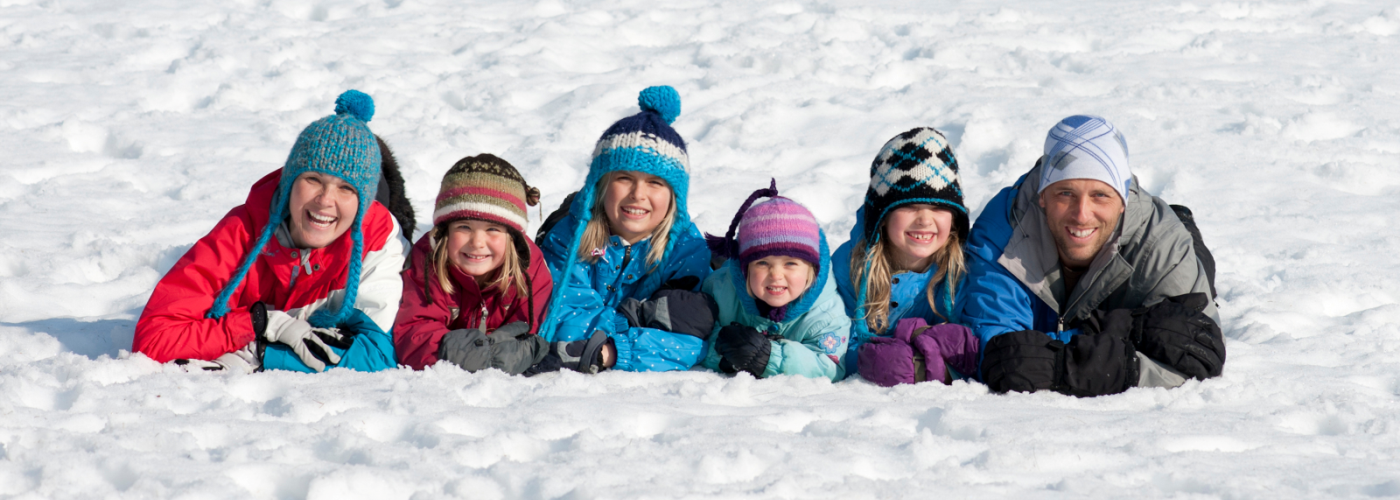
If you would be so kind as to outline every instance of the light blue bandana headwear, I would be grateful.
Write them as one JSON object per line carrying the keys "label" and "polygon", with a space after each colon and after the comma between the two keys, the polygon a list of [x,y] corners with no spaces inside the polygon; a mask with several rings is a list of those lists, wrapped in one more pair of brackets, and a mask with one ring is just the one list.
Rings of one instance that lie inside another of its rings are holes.
{"label": "light blue bandana headwear", "polygon": [[1128,190],[1132,177],[1128,161],[1128,149],[1122,133],[1111,123],[1101,117],[1085,115],[1076,115],[1064,119],[1051,128],[1046,139],[1040,178],[1040,191],[1058,181],[1072,179],[1090,179],[1102,181],[1115,189],[1126,204],[1128,197]]}
{"label": "light blue bandana headwear", "polygon": [[215,300],[206,317],[219,318],[228,313],[230,297],[239,287],[258,256],[279,225],[287,218],[290,190],[295,180],[305,172],[318,172],[335,176],[355,187],[358,197],[358,209],[350,232],[353,244],[343,300],[339,309],[333,311],[326,308],[317,311],[307,320],[315,327],[336,327],[348,318],[356,300],[362,268],[363,242],[362,221],[376,195],[381,174],[381,154],[374,134],[366,127],[374,113],[374,104],[370,96],[356,90],[348,90],[338,97],[334,114],[313,122],[300,133],[282,170],[277,192],[271,203],[269,221],[233,276]]}

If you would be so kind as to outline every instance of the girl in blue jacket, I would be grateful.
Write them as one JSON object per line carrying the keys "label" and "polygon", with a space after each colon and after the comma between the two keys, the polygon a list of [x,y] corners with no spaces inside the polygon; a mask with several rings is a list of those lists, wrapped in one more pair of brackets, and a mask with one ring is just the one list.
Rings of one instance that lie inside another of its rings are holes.
{"label": "girl in blue jacket", "polygon": [[[866,373],[869,367],[859,366],[859,350],[874,336],[890,337],[901,320],[917,318],[931,324],[958,322],[954,314],[965,274],[963,246],[969,230],[968,213],[963,201],[957,161],[945,137],[936,129],[919,127],[900,134],[886,143],[871,165],[871,181],[849,241],[840,246],[833,257],[837,285],[853,323],[848,351],[845,357],[847,373]],[[967,369],[961,358],[949,363],[949,367]],[[975,352],[970,367],[975,370]]]}
{"label": "girl in blue jacket", "polygon": [[[782,374],[839,380],[844,376],[843,360],[850,323],[830,275],[831,263],[825,237],[810,211],[795,201],[778,196],[774,186],[755,192],[741,207],[724,238],[710,237],[713,251],[730,259],[705,281],[702,291],[713,297],[718,307],[718,315],[712,342],[703,364],[708,368],[728,373],[747,372],[759,379]],[[771,197],[768,201],[753,205],[759,197]]]}
{"label": "girl in blue jacket", "polygon": [[628,299],[645,300],[663,287],[693,290],[709,273],[710,254],[701,234],[689,218],[686,204],[689,179],[688,157],[684,140],[670,127],[682,108],[678,94],[670,86],[650,87],[639,94],[640,113],[615,122],[598,141],[585,185],[573,198],[566,215],[538,241],[556,284],[547,319],[539,333],[553,344],[555,355],[562,359],[563,366],[589,372],[610,368],[628,371],[686,370],[697,364],[703,351],[704,338],[634,324],[616,309]]}

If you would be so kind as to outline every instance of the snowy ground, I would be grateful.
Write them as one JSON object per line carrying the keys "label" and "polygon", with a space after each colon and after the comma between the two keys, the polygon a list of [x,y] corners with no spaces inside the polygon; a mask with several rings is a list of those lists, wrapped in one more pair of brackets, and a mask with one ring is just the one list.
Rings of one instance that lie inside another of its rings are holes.
{"label": "snowy ground", "polygon": [[[0,0],[0,419],[0,498],[850,498],[1081,497],[1282,498],[1400,496],[1400,231],[1391,219],[1400,206],[1400,8],[1380,1],[1138,2],[1104,1],[715,3],[711,1],[505,2],[346,1]],[[685,101],[676,127],[688,141],[694,170],[690,206],[702,229],[721,232],[744,195],[776,176],[781,190],[813,208],[836,245],[846,238],[876,149],[891,135],[920,124],[949,132],[961,161],[969,204],[978,207],[1033,164],[1048,126],[1069,113],[1102,113],[1127,133],[1136,174],[1150,191],[1193,208],[1216,257],[1229,360],[1220,379],[1084,401],[1055,395],[990,395],[981,385],[878,387],[862,382],[731,379],[708,373],[561,375],[529,379],[439,367],[422,372],[210,376],[185,374],[129,353],[134,321],[159,276],[225,212],[243,200],[249,183],[282,164],[299,129],[331,111],[334,96],[351,87],[373,95],[379,110],[370,126],[395,147],[423,221],[442,174],[458,157],[492,151],[519,166],[552,208],[581,182],[593,143],[610,122],[634,112],[636,91],[654,84],[673,84]]]}

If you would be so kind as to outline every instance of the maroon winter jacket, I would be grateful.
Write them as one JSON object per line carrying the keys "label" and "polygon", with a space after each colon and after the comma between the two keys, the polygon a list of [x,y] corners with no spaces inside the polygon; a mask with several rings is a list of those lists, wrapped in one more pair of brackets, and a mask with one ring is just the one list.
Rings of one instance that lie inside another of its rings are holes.
{"label": "maroon winter jacket", "polygon": [[[455,291],[450,297],[439,285],[435,270],[428,277],[431,303],[425,298],[424,269],[430,267],[429,258],[431,247],[430,232],[421,237],[410,253],[410,266],[402,272],[403,293],[393,331],[395,350],[399,363],[420,370],[437,362],[440,341],[447,332],[457,329],[480,328],[487,333],[507,324],[519,321],[529,321],[529,297],[520,295],[513,284],[503,292],[494,288],[480,289],[475,280],[454,266],[448,266]],[[536,335],[543,320],[553,287],[551,276],[540,249],[526,236],[531,260],[525,273],[533,289],[534,322],[530,331]]]}

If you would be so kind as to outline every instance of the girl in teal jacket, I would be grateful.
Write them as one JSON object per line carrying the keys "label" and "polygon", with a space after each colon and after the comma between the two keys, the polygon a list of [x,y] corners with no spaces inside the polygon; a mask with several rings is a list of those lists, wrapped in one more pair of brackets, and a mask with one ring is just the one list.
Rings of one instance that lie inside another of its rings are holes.
{"label": "girl in teal jacket", "polygon": [[[718,307],[716,326],[703,363],[705,367],[731,374],[743,371],[760,378],[783,374],[838,380],[844,377],[843,357],[846,352],[850,322],[830,274],[831,263],[825,237],[811,212],[793,200],[777,196],[776,184],[754,193],[741,207],[724,238],[709,236],[711,249],[729,260],[705,280],[701,290],[714,298]],[[762,203],[752,204],[760,197],[772,198]]]}

